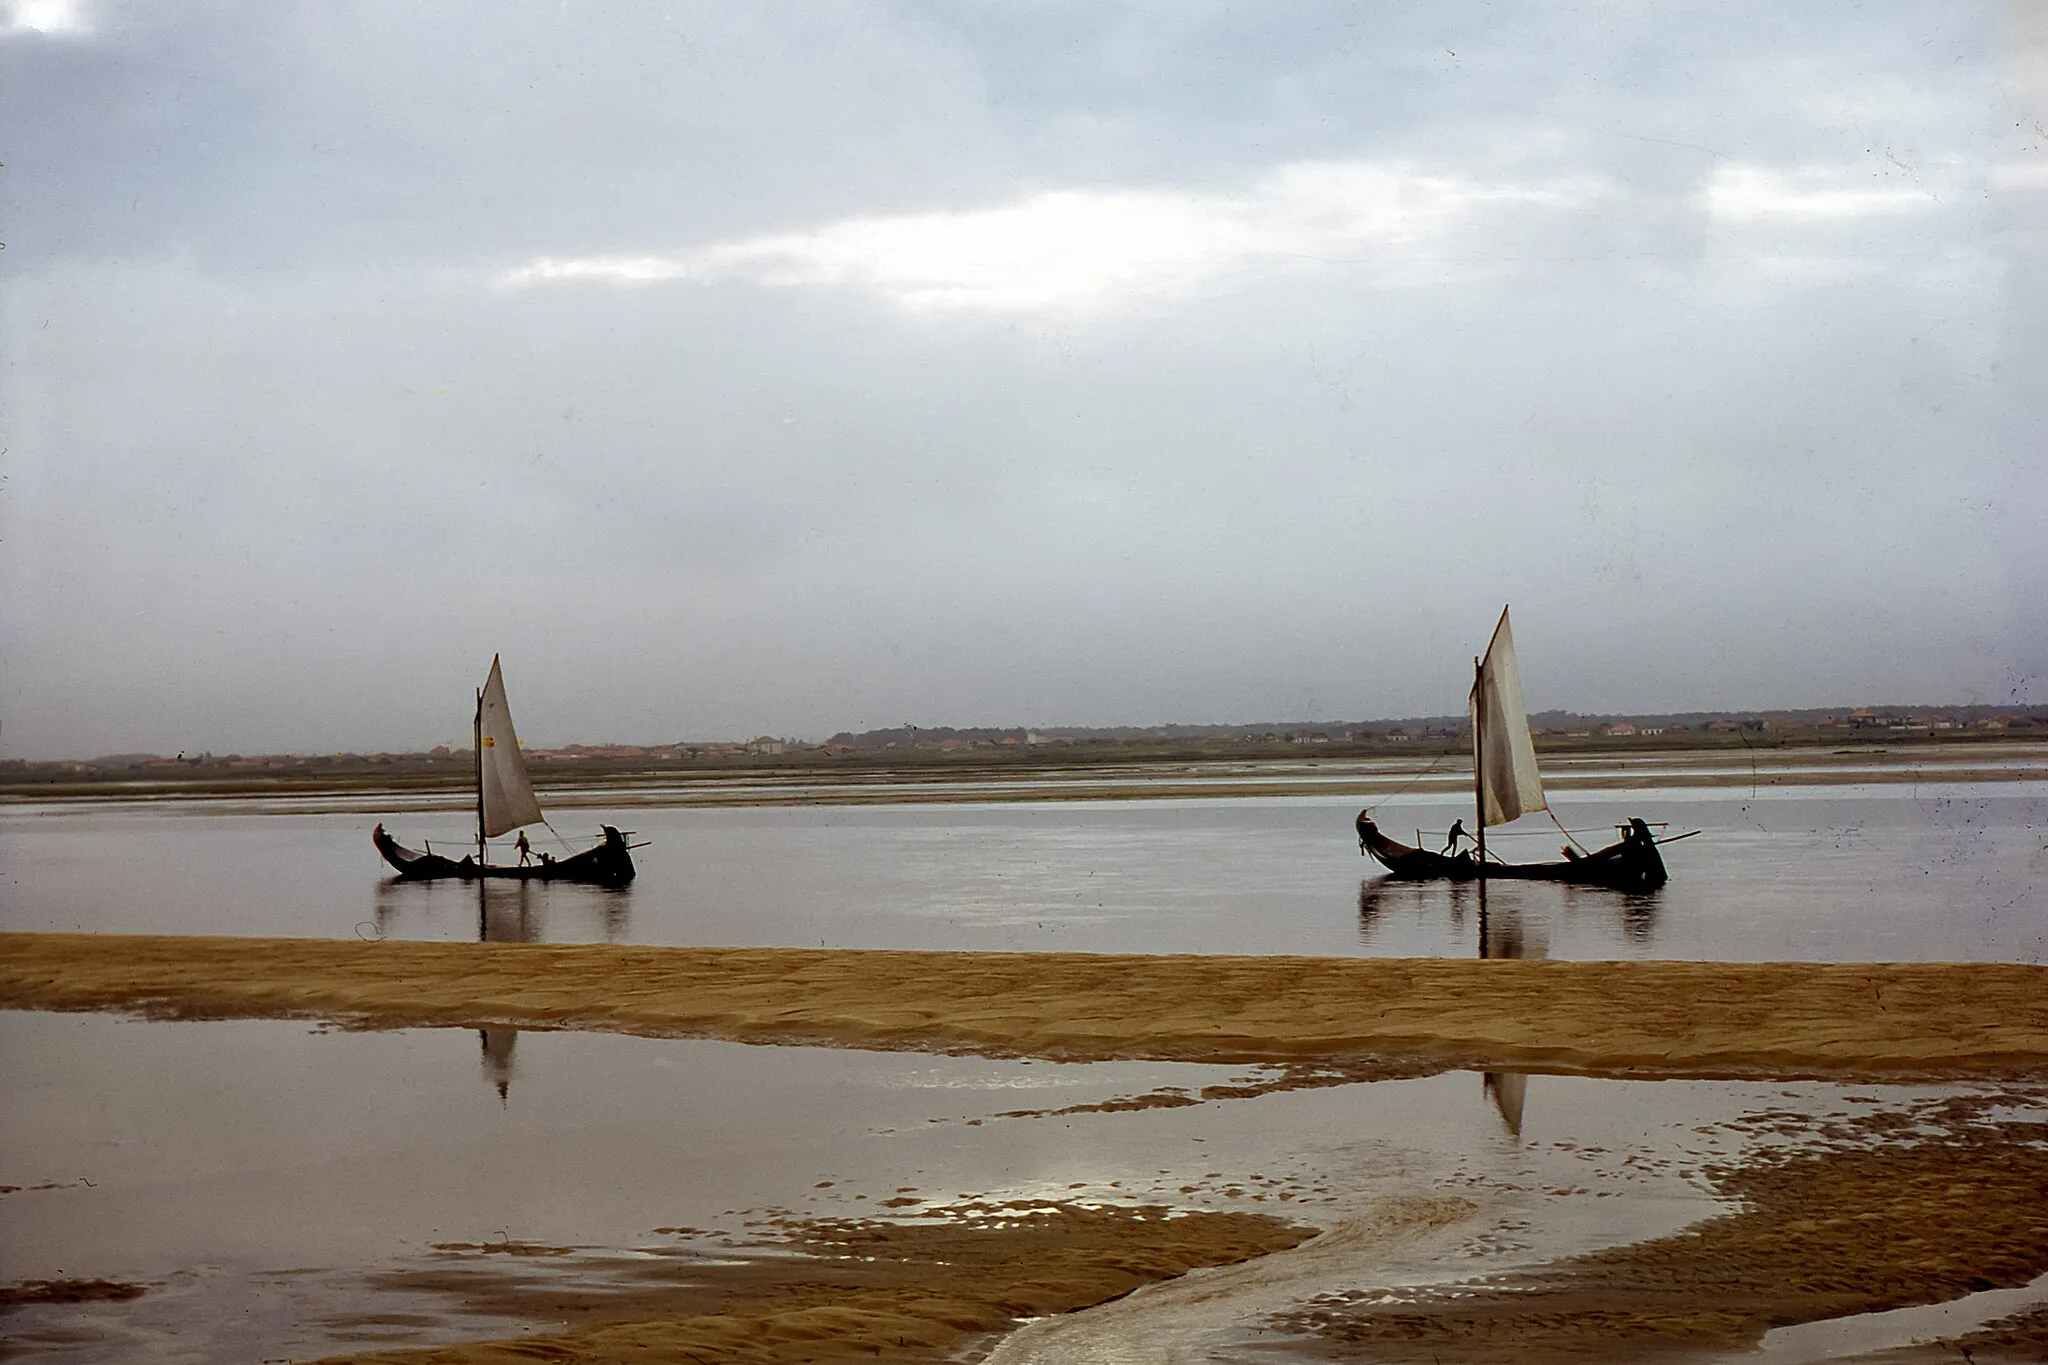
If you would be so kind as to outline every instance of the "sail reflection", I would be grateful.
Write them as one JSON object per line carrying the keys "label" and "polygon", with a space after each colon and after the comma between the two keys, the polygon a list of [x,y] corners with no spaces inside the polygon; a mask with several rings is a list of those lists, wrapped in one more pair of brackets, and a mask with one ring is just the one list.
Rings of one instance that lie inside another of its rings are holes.
{"label": "sail reflection", "polygon": [[[1547,959],[1549,941],[1540,923],[1532,927],[1515,904],[1498,905],[1489,912],[1484,881],[1479,883],[1479,931],[1478,956],[1483,959]],[[1482,1093],[1492,1102],[1512,1137],[1521,1138],[1528,1082],[1527,1073],[1490,1070],[1482,1075]]]}
{"label": "sail reflection", "polygon": [[[495,885],[485,880],[478,883],[478,937],[481,942],[531,943],[541,941],[540,925],[533,882],[514,882]],[[519,1031],[510,1027],[487,1027],[479,1030],[482,1066],[485,1077],[494,1086],[502,1105],[509,1104],[509,1088],[513,1073],[513,1055]]]}
{"label": "sail reflection", "polygon": [[502,1105],[509,1105],[509,1088],[513,1073],[513,1054],[519,1030],[508,1027],[479,1029],[483,1074],[496,1090]]}
{"label": "sail reflection", "polygon": [[542,941],[540,918],[532,883],[514,882],[495,885],[487,881],[476,884],[478,904],[478,939],[483,942],[530,943]]}
{"label": "sail reflection", "polygon": [[[465,920],[470,927],[459,935],[490,943],[531,943],[586,938],[592,912],[605,942],[622,941],[630,925],[631,889],[525,881],[408,881],[393,877],[380,879],[373,890],[372,922],[357,927],[361,936],[383,938],[408,930],[431,937],[456,937],[432,932]],[[508,1103],[519,1030],[506,1025],[478,1029],[482,1072],[503,1103]]]}

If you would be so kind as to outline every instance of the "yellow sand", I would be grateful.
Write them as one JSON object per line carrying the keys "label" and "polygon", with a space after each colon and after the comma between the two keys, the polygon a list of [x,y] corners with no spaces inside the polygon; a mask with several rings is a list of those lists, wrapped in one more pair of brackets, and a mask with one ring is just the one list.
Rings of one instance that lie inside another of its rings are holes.
{"label": "yellow sand", "polygon": [[1293,1063],[1379,1052],[1457,1065],[1606,1074],[1863,1076],[2024,1073],[2048,1063],[2048,967],[2020,965],[1507,961],[741,949],[146,936],[0,934],[0,1008],[123,1009],[180,1017],[294,1017],[378,1027],[506,1024],[781,1043],[1071,1058]]}

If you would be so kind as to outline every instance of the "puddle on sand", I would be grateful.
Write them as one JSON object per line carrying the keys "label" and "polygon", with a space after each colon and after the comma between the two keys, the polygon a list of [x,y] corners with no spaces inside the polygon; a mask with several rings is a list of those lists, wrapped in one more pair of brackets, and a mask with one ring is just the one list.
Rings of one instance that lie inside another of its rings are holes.
{"label": "puddle on sand", "polygon": [[[279,1022],[141,1023],[102,1015],[0,1014],[0,1183],[23,1187],[0,1198],[0,1281],[99,1278],[148,1286],[136,1300],[26,1307],[0,1320],[12,1346],[69,1363],[288,1355],[532,1333],[543,1325],[473,1315],[454,1295],[386,1289],[456,1253],[567,1280],[632,1255],[717,1254],[793,1219],[901,1216],[971,1199],[1180,1206],[1257,1212],[1345,1232],[1262,1264],[1257,1295],[1219,1293],[1209,1327],[1235,1342],[1283,1300],[1377,1283],[1391,1250],[1433,1248],[1432,1256],[1397,1255],[1407,1284],[1504,1273],[1555,1258],[1665,1235],[1718,1209],[1700,1173],[1708,1162],[1790,1139],[1765,1127],[1729,1127],[1746,1114],[1870,1109],[1881,1093],[1868,1087],[1492,1077],[1468,1073],[1278,1092],[1176,1107],[1121,1107],[1110,1102],[1247,1080],[1243,1069],[1142,1063],[1060,1064],[490,1029],[344,1033]],[[1885,1105],[1940,1091],[1886,1089]]]}
{"label": "puddle on sand", "polygon": [[[1806,1365],[1810,1362],[1850,1361],[1909,1346],[1961,1337],[1987,1325],[2048,1304],[2048,1275],[2042,1275],[2024,1286],[1980,1291],[1948,1302],[1902,1308],[1780,1328],[1767,1332],[1751,1357],[1758,1365]],[[1952,1353],[1955,1360],[1969,1359],[1960,1352]]]}

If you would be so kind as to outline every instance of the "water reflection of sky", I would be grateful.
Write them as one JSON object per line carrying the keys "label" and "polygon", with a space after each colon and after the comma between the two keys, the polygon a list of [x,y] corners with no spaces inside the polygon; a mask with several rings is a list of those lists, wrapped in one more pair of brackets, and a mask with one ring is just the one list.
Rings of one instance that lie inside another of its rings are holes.
{"label": "water reflection of sky", "polygon": [[[316,1355],[342,1347],[354,1312],[404,1313],[389,1338],[406,1344],[510,1332],[515,1325],[462,1318],[448,1302],[396,1301],[370,1286],[374,1272],[431,1262],[434,1244],[525,1244],[608,1252],[679,1245],[674,1227],[737,1231],[753,1209],[864,1217],[889,1197],[1101,1200],[1244,1208],[1337,1223],[1414,1192],[1454,1192],[1477,1201],[1481,1214],[1457,1233],[1446,1273],[1466,1275],[1670,1231],[1715,1207],[1694,1174],[1702,1162],[1775,1137],[1714,1127],[1758,1108],[1819,1113],[1878,1102],[1872,1086],[1444,1076],[1286,1092],[1178,1108],[1003,1119],[1005,1111],[1065,1108],[1176,1086],[1191,1090],[1246,1074],[1233,1068],[1141,1063],[1082,1065],[532,1032],[480,1060],[474,1031],[327,1032],[285,1022],[139,1023],[101,1015],[0,1015],[0,1182],[25,1188],[0,1200],[0,1280],[97,1276],[155,1286],[132,1303],[22,1311],[0,1326],[18,1345],[62,1329],[73,1344],[42,1353],[69,1362]],[[1891,1088],[1884,1103],[1935,1091]],[[571,1256],[560,1274],[595,1273]]]}
{"label": "water reflection of sky", "polygon": [[[1389,883],[1359,854],[1350,828],[1357,802],[1338,795],[1157,801],[634,810],[628,822],[644,840],[638,882],[623,892],[557,884],[491,887],[486,904],[510,934],[557,940],[751,946],[1461,956],[1476,951],[1475,924],[1455,886]],[[1648,957],[1754,960],[2048,960],[2048,783],[1955,784],[1559,795],[1557,815],[1589,844],[1633,813],[1703,834],[1666,848],[1672,882],[1651,898],[1546,884],[1495,884],[1492,894],[1563,958]],[[11,929],[444,938],[475,937],[479,910],[474,885],[394,883],[368,843],[371,815],[182,817],[130,809],[89,809],[50,819],[17,809],[0,816],[0,926]],[[1414,792],[1377,810],[1394,837],[1434,839],[1463,808],[1453,796]],[[1541,816],[1489,834],[1489,846],[1518,861],[1554,858],[1564,837]],[[464,839],[461,817],[419,815],[396,827],[403,838]],[[575,839],[592,820],[570,812],[555,823]]]}
{"label": "water reflection of sky", "polygon": [[[0,1015],[0,1183],[25,1187],[0,1200],[0,1279],[98,1275],[153,1285],[142,1299],[80,1311],[31,1308],[0,1321],[0,1334],[72,1364],[320,1353],[370,1343],[350,1315],[375,1311],[391,1345],[514,1333],[529,1325],[459,1317],[447,1302],[372,1292],[371,1273],[431,1260],[433,1244],[513,1242],[618,1250],[666,1244],[655,1227],[730,1227],[746,1208],[861,1215],[893,1196],[1190,1200],[1340,1219],[1415,1190],[1456,1188],[1483,1207],[1440,1273],[1460,1275],[1666,1232],[1714,1207],[1687,1172],[1739,1141],[1713,1125],[1763,1107],[1827,1112],[1921,1093],[1864,1086],[1609,1081],[1496,1072],[1294,1091],[1175,1109],[1002,1120],[1004,1111],[1056,1109],[1242,1077],[1226,1068],[1130,1063],[1089,1066],[638,1039],[502,1028],[345,1034],[285,1023],[141,1024],[99,1016],[5,1015]],[[1651,896],[1527,882],[1466,885],[1391,882],[1356,852],[1352,797],[638,810],[641,879],[624,891],[548,884],[403,884],[387,876],[367,837],[374,815],[232,813],[217,805],[75,808],[54,819],[18,807],[0,817],[0,928],[750,945],[1469,956],[2044,961],[2047,783],[2000,783],[1573,794],[1558,814],[1588,842],[1632,813],[1705,833],[1666,849],[1673,882]],[[1440,837],[1462,797],[1417,790],[1378,811],[1390,833]],[[1489,835],[1513,858],[1552,857],[1562,836],[1542,817]],[[462,816],[419,815],[399,832],[463,842]],[[600,1264],[569,1256],[562,1274],[600,1275]],[[575,839],[590,820],[555,820]]]}

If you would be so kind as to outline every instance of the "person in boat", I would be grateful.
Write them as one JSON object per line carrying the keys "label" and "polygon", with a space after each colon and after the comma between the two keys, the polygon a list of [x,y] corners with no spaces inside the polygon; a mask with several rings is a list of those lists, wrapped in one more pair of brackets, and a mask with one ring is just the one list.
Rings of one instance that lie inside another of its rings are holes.
{"label": "person in boat", "polygon": [[515,848],[518,854],[518,865],[523,866],[529,865],[532,860],[532,852],[529,840],[525,831],[521,829],[515,842]]}
{"label": "person in boat", "polygon": [[1447,856],[1456,854],[1461,840],[1469,840],[1471,836],[1466,831],[1461,818],[1454,822],[1448,833],[1447,841],[1442,852]]}

